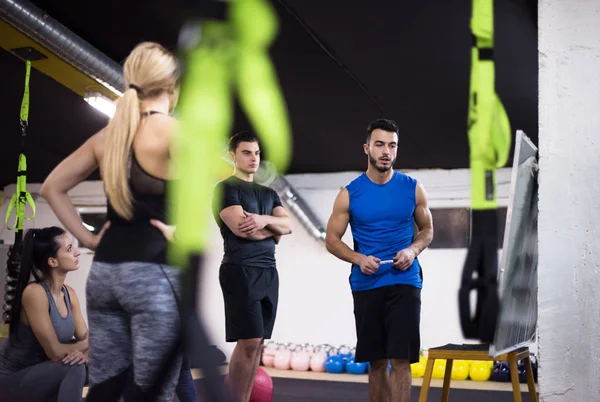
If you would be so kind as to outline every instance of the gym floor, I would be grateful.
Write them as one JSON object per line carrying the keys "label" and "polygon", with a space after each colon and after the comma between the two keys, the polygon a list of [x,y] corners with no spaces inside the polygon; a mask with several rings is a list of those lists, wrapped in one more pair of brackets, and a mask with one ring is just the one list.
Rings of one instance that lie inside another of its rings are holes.
{"label": "gym floor", "polygon": [[[329,401],[337,402],[348,401],[368,401],[367,375],[317,373],[309,371],[305,372],[279,370],[272,368],[262,367],[273,379],[274,394],[272,402]],[[477,382],[468,380],[468,381],[451,381],[450,401],[473,402],[504,402],[513,401],[512,387],[510,383],[501,383],[493,381]],[[442,380],[433,379],[431,385],[428,401],[440,401],[441,395]],[[204,402],[203,395],[204,385],[202,379],[201,371],[193,369],[193,373],[200,402]],[[418,401],[422,382],[422,378],[414,378],[411,396],[411,401]],[[529,400],[526,384],[521,384],[522,400]],[[223,374],[227,371],[227,367],[223,367]]]}
{"label": "gym floor", "polygon": [[[368,401],[367,375],[333,374],[325,373],[286,371],[263,367],[273,379],[274,394],[272,402],[303,402],[307,401],[316,402]],[[506,402],[513,401],[512,387],[510,383],[501,383],[493,381],[480,382],[468,381],[451,381],[450,401],[473,402]],[[442,380],[432,380],[428,401],[438,401],[441,397]],[[201,378],[201,372],[193,369],[193,375],[198,393],[200,402],[204,402],[202,398],[204,385]],[[416,377],[413,381],[411,401],[418,402],[422,379]],[[522,400],[529,400],[526,384],[521,384]]]}
{"label": "gym floor", "polygon": [[[316,402],[368,401],[367,375],[336,374],[277,370],[273,368],[261,367],[272,377],[274,392],[272,402],[303,402],[307,401]],[[506,402],[513,401],[512,387],[510,383],[501,383],[493,381],[477,382],[468,380],[468,381],[451,381],[450,401],[473,402]],[[432,379],[428,400],[433,402],[441,399],[442,380]],[[192,372],[200,402],[204,402],[204,385],[201,371],[193,368]],[[418,402],[422,378],[414,378],[410,401]],[[529,400],[526,384],[521,384],[522,400]],[[223,375],[227,373],[227,366],[223,366],[222,371]],[[84,391],[84,397],[87,393],[87,387]]]}

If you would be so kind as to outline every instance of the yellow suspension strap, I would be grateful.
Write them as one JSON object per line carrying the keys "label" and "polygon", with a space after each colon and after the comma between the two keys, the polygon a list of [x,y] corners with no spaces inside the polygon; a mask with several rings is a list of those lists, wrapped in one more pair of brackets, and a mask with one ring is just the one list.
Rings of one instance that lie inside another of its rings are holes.
{"label": "yellow suspension strap", "polygon": [[[15,193],[11,197],[7,209],[5,220],[6,227],[10,230],[15,229],[15,240],[9,251],[7,263],[6,289],[5,298],[6,303],[3,307],[3,322],[8,322],[9,318],[11,303],[15,296],[16,284],[20,260],[20,253],[25,219],[30,220],[35,217],[35,204],[31,194],[26,190],[27,161],[25,151],[26,130],[28,125],[29,107],[29,89],[31,66],[31,62],[26,60],[25,88],[20,111],[20,123],[22,128],[21,145],[21,151],[19,156],[18,165],[16,189]],[[25,207],[27,203],[31,206],[32,213],[29,217],[25,217]],[[13,227],[9,226],[9,221],[14,209],[15,213],[15,222]]]}
{"label": "yellow suspension strap", "polygon": [[[472,196],[471,207],[471,236],[469,249],[464,266],[459,295],[459,311],[463,335],[468,339],[477,339],[487,343],[493,341],[499,308],[498,289],[498,236],[496,180],[496,169],[505,165],[509,156],[511,141],[511,133],[509,119],[501,102],[495,91],[493,0],[473,0],[471,27],[473,39],[468,124]],[[477,297],[475,316],[471,315],[470,296],[472,291],[476,291]]]}

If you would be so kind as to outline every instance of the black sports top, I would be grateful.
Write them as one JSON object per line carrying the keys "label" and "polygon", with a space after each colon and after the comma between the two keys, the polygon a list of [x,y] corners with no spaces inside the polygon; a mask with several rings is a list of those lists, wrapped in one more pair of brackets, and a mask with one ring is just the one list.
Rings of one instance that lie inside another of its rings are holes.
{"label": "black sports top", "polygon": [[[161,264],[166,264],[167,241],[159,230],[150,224],[150,220],[155,219],[166,223],[166,188],[167,182],[150,174],[143,169],[135,157],[135,152],[132,151],[128,165],[128,180],[133,199],[133,218],[128,221],[119,216],[115,211],[109,201],[107,201],[107,219],[112,223],[103,236],[97,248],[94,259],[95,261],[111,263],[136,262],[149,262]],[[141,115],[145,116],[155,114],[160,112],[151,111]]]}

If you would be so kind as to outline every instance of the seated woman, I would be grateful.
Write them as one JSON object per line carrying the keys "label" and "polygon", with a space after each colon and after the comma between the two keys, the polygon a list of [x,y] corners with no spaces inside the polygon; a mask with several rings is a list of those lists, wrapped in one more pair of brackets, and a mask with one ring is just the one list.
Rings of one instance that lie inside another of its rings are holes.
{"label": "seated woman", "polygon": [[[0,348],[0,393],[3,401],[46,401],[66,402],[81,401],[83,388],[85,384],[88,342],[88,332],[75,291],[64,283],[67,273],[79,269],[78,251],[71,238],[63,229],[56,227],[30,229],[25,235],[15,298],[12,302],[10,321],[10,336]],[[32,274],[36,281],[29,282]]]}

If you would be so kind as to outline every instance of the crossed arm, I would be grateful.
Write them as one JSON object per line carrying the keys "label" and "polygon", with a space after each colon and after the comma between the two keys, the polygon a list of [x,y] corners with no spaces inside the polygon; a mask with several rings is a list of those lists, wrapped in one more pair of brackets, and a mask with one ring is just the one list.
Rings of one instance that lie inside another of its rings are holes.
{"label": "crossed arm", "polygon": [[244,211],[240,205],[233,205],[222,210],[219,214],[222,220],[236,236],[250,240],[262,240],[273,236],[277,244],[282,236],[292,233],[291,224],[291,220],[286,210],[282,207],[278,206],[273,209],[273,215],[260,215],[254,214]]}
{"label": "crossed arm", "polygon": [[49,303],[47,294],[40,284],[30,284],[25,289],[22,296],[22,304],[28,323],[32,329],[34,334],[40,343],[49,359],[53,361],[57,361],[61,360],[66,363],[78,360],[73,352],[80,352],[87,356],[88,344],[88,330],[82,316],[79,302],[74,290],[67,286],[71,303],[72,317],[73,315],[75,330],[75,343],[64,344],[59,342],[48,313],[49,309]]}

